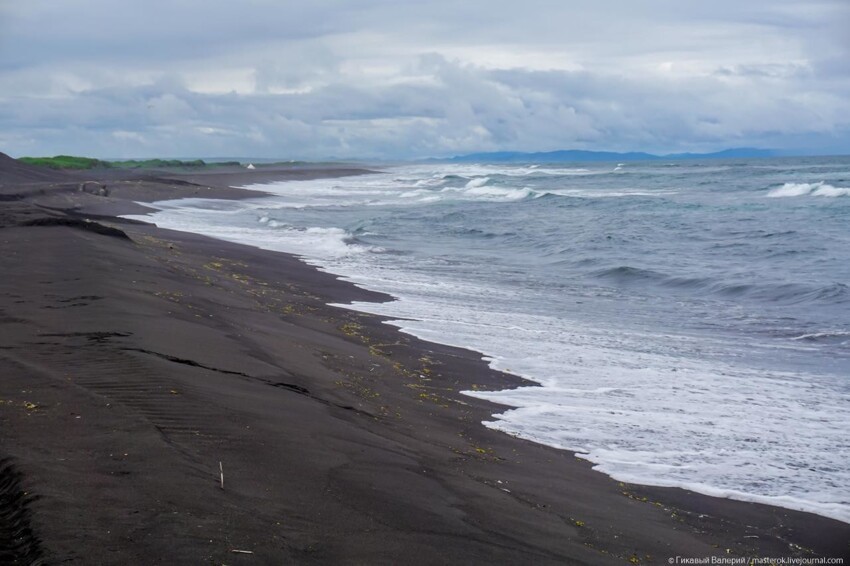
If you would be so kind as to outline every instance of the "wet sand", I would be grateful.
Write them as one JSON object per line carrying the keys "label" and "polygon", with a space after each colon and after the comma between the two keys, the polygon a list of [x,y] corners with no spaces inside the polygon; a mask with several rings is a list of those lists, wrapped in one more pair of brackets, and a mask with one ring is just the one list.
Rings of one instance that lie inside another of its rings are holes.
{"label": "wet sand", "polygon": [[479,423],[503,407],[459,394],[458,390],[512,388],[523,381],[489,369],[476,353],[424,342],[400,333],[377,317],[327,306],[329,302],[389,299],[340,281],[289,256],[166,230],[114,216],[145,210],[134,202],[186,197],[240,198],[257,195],[228,185],[360,173],[353,168],[286,168],[253,172],[103,174],[28,173],[0,162],[0,493],[0,563],[139,564],[667,564],[670,557],[850,556],[850,525],[807,513],[698,495],[686,491],[621,484],[601,474],[576,456],[486,429]]}

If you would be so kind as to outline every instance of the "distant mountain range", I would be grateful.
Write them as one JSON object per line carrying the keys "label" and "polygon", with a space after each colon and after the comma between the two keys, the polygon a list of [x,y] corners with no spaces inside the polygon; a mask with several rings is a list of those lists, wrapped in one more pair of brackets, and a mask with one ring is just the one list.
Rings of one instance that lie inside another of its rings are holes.
{"label": "distant mountain range", "polygon": [[495,152],[466,154],[443,159],[433,159],[429,161],[468,162],[515,162],[530,163],[579,162],[666,160],[774,157],[781,154],[773,150],[749,148],[735,148],[712,153],[685,153],[658,155],[641,152],[628,152],[624,153],[614,152],[578,150],[562,150],[547,152]]}

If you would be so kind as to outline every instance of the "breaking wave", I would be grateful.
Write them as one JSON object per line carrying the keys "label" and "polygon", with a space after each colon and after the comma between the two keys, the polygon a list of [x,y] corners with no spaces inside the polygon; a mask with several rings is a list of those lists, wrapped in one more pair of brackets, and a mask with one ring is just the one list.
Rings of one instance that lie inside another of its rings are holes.
{"label": "breaking wave", "polygon": [[767,196],[771,198],[780,198],[806,196],[813,196],[833,198],[835,197],[850,196],[850,188],[837,187],[821,182],[815,183],[786,183],[779,187],[768,192]]}

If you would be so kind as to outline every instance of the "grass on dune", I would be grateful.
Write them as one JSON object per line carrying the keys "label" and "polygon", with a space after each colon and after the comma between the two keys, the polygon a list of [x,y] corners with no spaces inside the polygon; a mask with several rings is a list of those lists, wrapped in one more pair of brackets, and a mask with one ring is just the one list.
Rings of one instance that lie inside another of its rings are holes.
{"label": "grass on dune", "polygon": [[207,163],[200,159],[190,161],[157,159],[109,161],[92,158],[75,156],[60,155],[52,157],[20,157],[19,161],[32,165],[47,167],[54,169],[71,169],[78,170],[101,169],[129,169],[142,168],[146,169],[165,168],[196,168],[226,166],[240,166],[238,161]]}
{"label": "grass on dune", "polygon": [[23,157],[18,160],[21,162],[32,165],[47,167],[55,169],[93,169],[108,166],[106,163],[97,159],[63,155],[52,157]]}

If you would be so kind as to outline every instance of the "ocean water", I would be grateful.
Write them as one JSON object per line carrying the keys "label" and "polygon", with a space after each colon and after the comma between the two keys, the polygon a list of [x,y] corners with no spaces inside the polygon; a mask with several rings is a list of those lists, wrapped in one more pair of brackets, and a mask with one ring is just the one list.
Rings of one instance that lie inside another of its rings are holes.
{"label": "ocean water", "polygon": [[466,392],[513,407],[484,424],[509,434],[576,452],[616,479],[650,485],[683,487],[702,493],[801,509],[850,523],[850,158],[741,160],[531,165],[433,164],[392,167],[379,174],[256,186],[275,195],[244,201],[187,200],[160,202],[151,219],[161,226],[292,253],[364,287],[393,294],[397,300],[383,304],[357,303],[348,307],[387,316],[404,331],[423,338],[483,352],[493,367],[532,379],[542,386],[490,393]]}

